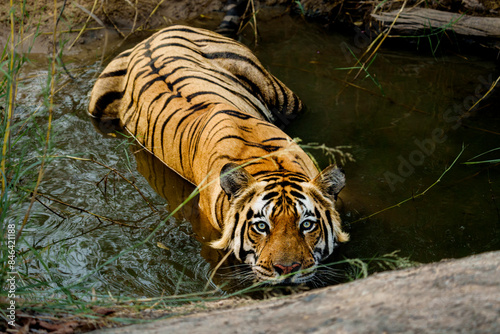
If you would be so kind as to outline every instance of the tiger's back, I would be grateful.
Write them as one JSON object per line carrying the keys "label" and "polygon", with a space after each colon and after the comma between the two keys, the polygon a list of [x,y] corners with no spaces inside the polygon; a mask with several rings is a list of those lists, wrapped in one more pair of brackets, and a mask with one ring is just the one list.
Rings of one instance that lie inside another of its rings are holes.
{"label": "tiger's back", "polygon": [[[266,158],[275,161],[283,149],[296,151],[300,163],[291,163],[286,159],[282,163],[285,170],[297,170],[308,175],[318,173],[309,158],[291,140],[285,133],[268,123],[278,124],[293,117],[302,111],[303,105],[299,98],[276,78],[266,71],[250,50],[233,40],[206,30],[180,26],[176,26],[160,31],[134,48],[120,54],[111,62],[100,76],[92,92],[89,108],[91,115],[97,118],[117,118],[126,129],[148,150],[186,179],[196,185],[218,178],[218,173],[227,162],[247,163],[253,161],[247,168],[253,168],[253,173],[269,168]],[[213,179],[204,179],[212,171]],[[271,170],[279,167],[274,162]]]}
{"label": "tiger's back", "polygon": [[228,104],[236,109],[275,124],[285,123],[303,110],[303,105],[299,98],[276,78],[266,71],[252,52],[240,43],[211,31],[181,26],[174,26],[160,31],[134,48],[123,52],[112,61],[100,76],[93,90],[89,107],[91,115],[97,118],[119,118],[126,116],[121,123],[127,123],[133,115],[139,117],[145,112],[138,108],[141,101],[159,103],[159,99],[167,99],[164,109],[172,101],[184,103],[186,108],[202,109],[211,104]]}
{"label": "tiger's back", "polygon": [[[300,99],[276,78],[266,71],[249,49],[233,40],[206,30],[180,26],[174,26],[163,30],[116,57],[106,68],[97,81],[91,95],[89,110],[92,116],[99,119],[119,119],[122,126],[134,136],[138,142],[187,180],[200,187],[200,206],[213,227],[223,234],[222,240],[213,244],[219,248],[244,247],[243,242],[236,246],[235,238],[241,235],[235,231],[242,228],[242,223],[229,217],[244,211],[250,221],[250,201],[241,201],[252,192],[263,199],[266,194],[275,193],[276,175],[281,183],[314,183],[317,188],[328,187],[319,180],[317,169],[305,152],[274,124],[286,123],[304,108]],[[324,225],[333,240],[342,241],[348,237],[340,231],[340,221],[331,203],[329,227]],[[305,205],[291,216],[303,215]],[[331,253],[335,243],[331,241],[327,253]],[[291,193],[289,188],[281,187],[281,192]],[[326,201],[316,199],[322,206]],[[237,165],[243,165],[245,169],[238,169]],[[333,178],[341,178],[337,172]],[[241,254],[241,250],[232,250]]]}

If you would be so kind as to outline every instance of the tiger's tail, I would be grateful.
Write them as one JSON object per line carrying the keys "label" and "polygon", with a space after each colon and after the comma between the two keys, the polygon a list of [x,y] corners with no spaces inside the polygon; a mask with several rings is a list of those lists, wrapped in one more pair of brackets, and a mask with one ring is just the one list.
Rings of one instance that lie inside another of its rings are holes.
{"label": "tiger's tail", "polygon": [[229,37],[234,39],[237,35],[239,29],[243,14],[244,14],[248,4],[248,0],[228,0],[224,8],[224,10],[226,13],[224,17],[218,27],[215,31],[220,34],[224,36]]}

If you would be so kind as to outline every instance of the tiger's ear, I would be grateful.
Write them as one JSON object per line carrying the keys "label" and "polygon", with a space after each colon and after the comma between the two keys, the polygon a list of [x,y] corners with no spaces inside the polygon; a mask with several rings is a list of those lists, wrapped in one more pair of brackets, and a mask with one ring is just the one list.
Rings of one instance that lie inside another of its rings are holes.
{"label": "tiger's ear", "polygon": [[321,172],[312,182],[315,185],[326,195],[336,200],[338,195],[345,185],[345,175],[342,169],[338,168],[334,165],[330,165]]}
{"label": "tiger's ear", "polygon": [[230,200],[231,199],[240,195],[242,190],[251,184],[255,181],[252,175],[249,173],[242,167],[234,163],[228,163],[221,169],[220,178],[220,183],[222,188],[228,196]]}

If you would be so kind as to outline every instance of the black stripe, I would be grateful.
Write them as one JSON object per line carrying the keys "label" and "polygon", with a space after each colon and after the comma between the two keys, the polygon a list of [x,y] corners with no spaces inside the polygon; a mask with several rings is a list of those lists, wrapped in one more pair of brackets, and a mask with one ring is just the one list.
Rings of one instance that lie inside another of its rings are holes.
{"label": "black stripe", "polygon": [[114,60],[127,57],[131,55],[133,51],[132,49],[130,50],[128,50],[118,55],[118,56],[113,59]]}
{"label": "black stripe", "polygon": [[[177,47],[189,50],[190,51],[197,54],[201,54],[202,53],[198,50],[190,47],[184,44],[178,43],[165,43],[163,44],[159,44],[154,46],[152,50],[154,52],[159,50],[160,49],[168,47]],[[171,37],[163,39],[164,40],[172,38],[177,38],[182,39],[181,37],[175,36],[176,37]],[[193,45],[192,41],[189,40],[184,38],[185,40],[191,42]]]}
{"label": "black stripe", "polygon": [[253,217],[254,213],[252,209],[249,209],[246,215],[246,219],[249,220],[251,220]]}
{"label": "black stripe", "polygon": [[273,137],[271,138],[267,138],[269,139],[262,140],[262,142],[277,141],[288,141],[288,138],[278,137]]}
{"label": "black stripe", "polygon": [[234,40],[221,36],[214,35],[214,33],[204,29],[198,29],[194,30],[184,26],[181,27],[177,26],[173,26],[175,27],[167,28],[165,30],[158,32],[159,36],[165,33],[170,32],[184,32],[191,33],[197,36],[201,35],[204,36],[214,38],[218,38],[225,41],[233,41],[234,44],[237,44]]}
{"label": "black stripe", "polygon": [[225,44],[231,44],[241,48],[242,44],[238,43],[235,41],[231,39],[222,39],[224,38],[216,39],[211,39],[205,38],[207,39],[193,39],[193,41],[200,44],[203,43]]}
{"label": "black stripe", "polygon": [[220,110],[213,115],[213,117],[219,114],[224,114],[228,116],[235,117],[239,119],[247,120],[248,119],[256,119],[252,115],[242,112],[235,110],[231,110],[227,109],[229,110]]}
{"label": "black stripe", "polygon": [[276,106],[275,104],[276,109],[280,109],[281,114],[285,117],[286,110],[288,109],[288,95],[286,94],[284,86],[279,84],[276,81],[275,84],[276,85],[279,87],[282,97],[283,95],[283,100],[281,104],[282,105],[277,105],[278,101],[276,101]]}
{"label": "black stripe", "polygon": [[261,199],[265,201],[266,201],[275,197],[279,196],[281,194],[278,192],[271,192],[267,194]]}
{"label": "black stripe", "polygon": [[[252,106],[256,111],[261,109],[253,102],[247,96],[243,95],[237,91],[230,89],[230,85],[241,84],[233,78],[229,76],[225,75],[227,78],[231,79],[232,83],[224,82],[220,77],[211,75],[208,73],[202,73],[206,76],[201,76],[192,74],[193,75],[188,75],[178,78],[173,82],[169,85],[176,85],[185,80],[192,79],[197,79],[214,85],[227,91],[229,96],[233,95],[239,98]],[[210,79],[206,77],[207,76],[216,80],[216,81]],[[179,86],[177,89],[178,90],[182,89]],[[199,84],[204,85],[203,82]],[[223,73],[217,73],[223,75]],[[227,102],[227,98],[223,98],[226,100]]]}
{"label": "black stripe", "polygon": [[[145,139],[144,141],[146,144],[148,139],[151,139],[151,147],[154,147],[153,143],[154,139],[154,125],[155,127],[158,116],[153,123],[151,120],[151,116],[152,118],[154,111],[156,110],[154,107],[152,112],[151,109],[154,105],[154,103],[162,97],[162,96],[167,93],[164,92],[157,95],[149,104],[147,112],[147,120],[148,118],[147,127],[147,131],[145,135]],[[151,125],[153,125],[153,131],[151,131]]]}
{"label": "black stripe", "polygon": [[253,175],[254,177],[262,175],[265,175],[265,177],[263,177],[262,176],[261,181],[271,182],[272,181],[276,181],[282,179],[282,173],[279,173],[267,171],[261,171],[254,174]]}
{"label": "black stripe", "polygon": [[[220,152],[215,151],[208,160],[209,161],[207,165],[210,166],[214,166],[217,161],[221,160],[225,160],[229,162],[244,162],[261,158],[261,156],[251,156],[243,158],[227,155],[220,155]],[[245,163],[245,167],[250,166],[258,165],[262,164],[261,160],[249,163]]]}
{"label": "black stripe", "polygon": [[[135,114],[136,115],[137,115],[135,127],[136,130],[139,119],[140,113],[138,115],[137,111],[141,111],[136,109],[136,108],[132,109],[132,107],[135,101],[133,95],[136,89],[135,90],[136,84],[140,81],[136,79],[142,74],[147,72],[147,68],[143,70],[138,72],[133,80],[131,89],[128,89],[128,82],[127,85],[127,91],[129,91],[132,93],[128,94],[130,96],[130,100],[129,104],[125,109],[126,111],[125,116],[122,120],[124,124],[128,124],[129,120],[131,120]],[[127,115],[129,110],[133,110],[131,111],[134,112],[131,116]],[[139,98],[137,101],[138,102]]]}
{"label": "black stripe", "polygon": [[293,182],[300,182],[298,183],[304,182],[308,182],[309,180],[309,179],[305,177],[301,177],[295,176],[294,177],[290,177],[289,180]]}
{"label": "black stripe", "polygon": [[99,79],[105,78],[116,77],[123,76],[127,74],[127,69],[121,69],[123,70],[118,70],[110,72],[102,73],[99,77]]}
{"label": "black stripe", "polygon": [[[322,256],[323,258],[327,256],[330,252],[329,235],[328,230],[325,228],[323,228],[323,232],[325,239],[325,247],[322,252]],[[333,234],[333,224],[329,210],[326,210],[325,215],[326,215],[328,224],[330,228],[330,230]],[[320,221],[323,222],[324,222],[322,218]],[[333,250],[334,249],[330,250],[333,251]]]}
{"label": "black stripe", "polygon": [[249,253],[251,253],[251,251],[246,251],[244,248],[244,243],[247,226],[247,222],[245,221],[240,231],[240,248],[238,252],[239,259],[244,262]]}
{"label": "black stripe", "polygon": [[[171,39],[179,39],[195,45],[198,47],[199,47],[194,41],[194,40],[188,38],[180,35],[170,35],[164,36],[167,34],[162,34],[158,36],[160,40],[161,41],[165,41]],[[160,47],[172,45],[176,45],[178,43],[173,43],[171,44],[159,44],[159,45],[155,47],[155,52],[159,46]]]}
{"label": "black stripe", "polygon": [[259,143],[256,143],[250,142],[243,138],[239,136],[233,135],[228,135],[218,139],[217,144],[225,140],[232,139],[238,140],[244,142],[246,146],[254,147],[262,149],[268,153],[274,152],[280,149],[282,147],[278,146],[268,145],[263,145]]}
{"label": "black stripe", "polygon": [[292,191],[294,190],[290,191],[290,194],[295,197],[298,198],[305,200],[306,200],[306,197],[300,193],[296,191]]}
{"label": "black stripe", "polygon": [[92,115],[97,118],[101,118],[103,115],[106,108],[115,101],[121,99],[125,93],[116,91],[111,91],[113,92],[107,92],[107,93],[100,96],[96,102],[95,105]]}
{"label": "black stripe", "polygon": [[191,122],[190,127],[187,138],[189,150],[189,155],[191,158],[190,163],[194,157],[195,157],[198,150],[199,139],[201,135],[201,131],[199,131],[200,124],[203,120],[203,117],[197,117],[194,122]]}
{"label": "black stripe", "polygon": [[[153,138],[155,138],[156,134],[156,126],[158,125],[160,116],[161,116],[170,102],[178,96],[175,95],[169,95],[162,107],[163,108],[160,108],[158,113],[157,113],[155,121],[153,122],[152,137]],[[161,139],[160,142],[162,152],[162,156],[163,154],[164,147],[163,146],[163,133],[161,133],[160,136]],[[168,94],[168,92],[164,92],[164,93],[159,94],[159,96],[164,96],[162,95]]]}
{"label": "black stripe", "polygon": [[[199,104],[194,105],[189,108],[189,113],[182,117],[176,125],[176,128],[174,134],[174,138],[177,137],[178,131],[181,127],[182,123],[183,123],[196,112],[203,109],[207,107],[207,104],[203,103],[199,103]],[[179,162],[182,169],[183,170],[184,170],[183,161],[182,148],[183,150],[183,143],[182,138],[186,129],[184,128],[183,128],[180,134],[178,153],[179,151]]]}
{"label": "black stripe", "polygon": [[[217,201],[217,202],[219,206],[218,218],[218,222],[220,222],[223,224],[225,220],[224,209],[224,198],[227,196],[225,192],[223,191],[221,191],[218,196]],[[232,237],[231,240],[234,240],[234,237]]]}
{"label": "black stripe", "polygon": [[155,83],[159,81],[163,82],[166,80],[161,76],[157,76],[143,84],[138,94],[137,98],[139,101],[144,92],[148,89]]}
{"label": "black stripe", "polygon": [[242,55],[232,52],[214,52],[210,53],[206,53],[202,55],[208,59],[215,59],[234,60],[246,62],[256,69],[265,77],[267,77],[267,75],[264,70],[251,59]]}
{"label": "black stripe", "polygon": [[[170,89],[172,90],[172,86],[177,84],[187,79],[198,79],[215,85],[224,89],[228,91],[229,95],[233,95],[237,96],[244,101],[249,104],[256,110],[261,110],[249,97],[229,88],[233,84],[241,86],[241,81],[237,80],[235,77],[224,72],[215,70],[212,68],[207,68],[202,64],[195,59],[191,59],[183,57],[172,57],[168,59],[170,60],[163,63],[163,67],[176,60],[182,60],[191,62],[196,64],[196,66],[190,69],[193,71],[200,72],[200,67],[210,72],[204,74],[215,80],[211,80],[206,77],[198,76],[194,75],[190,75],[178,78],[172,83],[168,83]],[[175,70],[164,77],[165,81],[169,76],[177,70],[176,68]],[[226,82],[221,80],[221,76],[225,78],[230,80],[230,82]],[[185,67],[183,69],[189,69],[191,68]],[[215,73],[217,75],[211,75],[211,73]],[[178,90],[182,89],[179,86],[177,89]],[[221,85],[223,83],[229,86]],[[227,101],[227,98],[223,98]],[[247,89],[243,87],[245,90]]]}
{"label": "black stripe", "polygon": [[287,181],[284,181],[279,184],[283,187],[291,186],[290,187],[295,189],[299,191],[303,191],[303,188],[299,185],[298,184]]}
{"label": "black stripe", "polygon": [[266,187],[264,189],[264,191],[268,191],[272,189],[277,187],[278,186],[277,183],[273,183],[266,185]]}
{"label": "black stripe", "polygon": [[300,182],[308,182],[309,180],[304,174],[300,173],[285,171],[267,171],[263,170],[265,171],[260,171],[254,174],[251,175],[255,177],[257,177],[258,175],[260,181],[276,181],[285,178],[294,178]]}
{"label": "black stripe", "polygon": [[162,149],[162,153],[163,157],[165,155],[164,148],[164,141],[165,129],[167,125],[174,115],[175,115],[182,109],[180,108],[171,113],[162,125],[161,132],[161,140],[162,146],[161,144]]}
{"label": "black stripe", "polygon": [[[248,77],[241,75],[236,75],[240,83],[245,83],[247,87],[245,87],[247,91],[249,91],[251,95],[256,97],[257,98],[265,105],[269,108],[269,104],[263,96],[264,95],[260,88],[259,89],[259,85],[250,80]],[[265,119],[267,121],[273,123],[275,122],[275,118],[272,114],[272,113],[267,110],[260,110],[260,111],[262,115]]]}
{"label": "black stripe", "polygon": [[198,92],[191,94],[187,96],[186,97],[187,102],[191,102],[192,99],[203,95],[214,95],[219,97],[231,103],[231,101],[226,97],[222,95],[212,91],[198,91]]}

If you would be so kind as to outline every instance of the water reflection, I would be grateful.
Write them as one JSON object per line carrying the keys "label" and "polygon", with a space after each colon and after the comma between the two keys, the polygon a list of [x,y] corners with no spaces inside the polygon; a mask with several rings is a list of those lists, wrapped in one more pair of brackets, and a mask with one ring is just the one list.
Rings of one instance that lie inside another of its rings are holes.
{"label": "water reflection", "polygon": [[213,249],[208,243],[221,237],[220,231],[213,228],[206,216],[199,209],[198,201],[199,195],[188,201],[186,200],[196,191],[196,187],[184,179],[145,149],[135,144],[132,148],[137,165],[137,169],[155,191],[167,201],[169,212],[174,212],[174,217],[180,221],[188,221],[191,225],[194,237],[201,245],[200,255],[210,264],[212,271],[207,279],[213,280],[212,284],[216,286],[225,286],[226,290],[229,286],[240,285],[233,279],[238,279],[238,272],[246,272],[246,266],[237,263],[234,257],[221,250]]}

